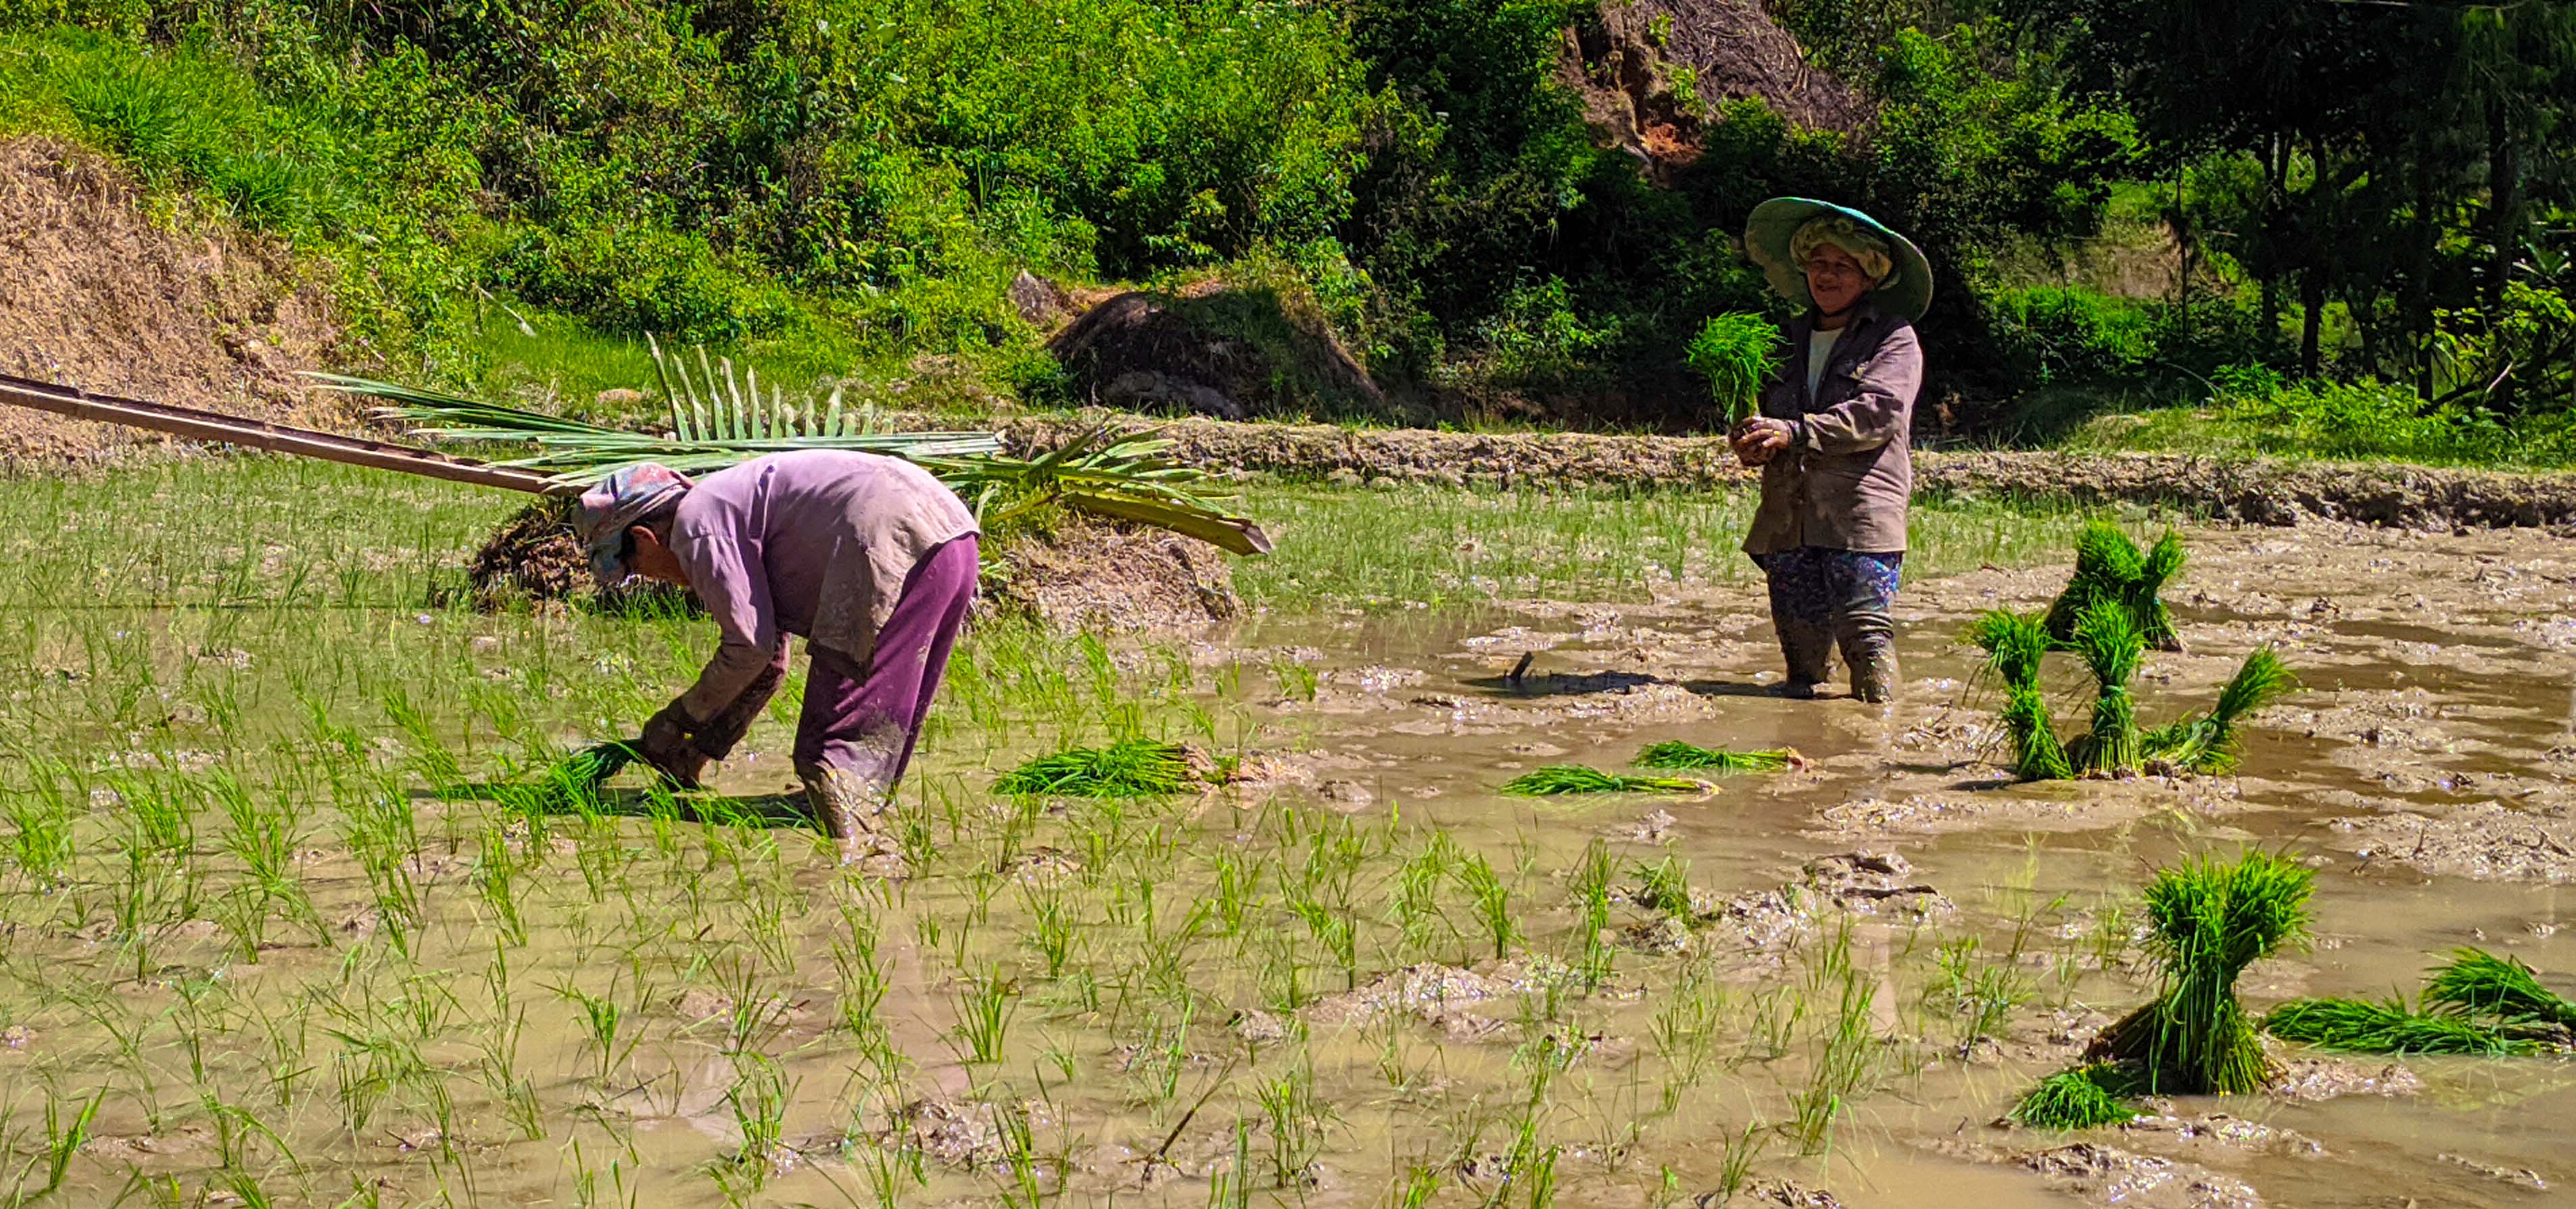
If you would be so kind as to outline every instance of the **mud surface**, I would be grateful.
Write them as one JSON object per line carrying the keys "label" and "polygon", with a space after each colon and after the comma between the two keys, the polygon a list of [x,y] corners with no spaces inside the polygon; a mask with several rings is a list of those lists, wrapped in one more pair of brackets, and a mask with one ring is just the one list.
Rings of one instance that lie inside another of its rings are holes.
{"label": "mud surface", "polygon": [[[1916,454],[1918,490],[1959,495],[2167,506],[2215,518],[2274,527],[2323,520],[2426,530],[2576,526],[2576,475],[2504,473],[2389,465],[2230,460],[2159,454],[2088,455],[1997,451]],[[1003,431],[1016,442],[1045,446],[1105,424],[1133,429],[1158,428],[1175,441],[1175,460],[1230,475],[1264,475],[1351,483],[1410,482],[1486,487],[1705,489],[1750,483],[1751,478],[1715,438],[1577,433],[1471,433],[1408,429],[1355,429],[1329,425],[1251,424],[1090,415],[1075,418],[1035,416],[1007,420]]]}
{"label": "mud surface", "polygon": [[[147,214],[136,186],[123,170],[104,157],[44,137],[0,141],[0,372],[116,395],[283,422],[328,425],[343,413],[302,386],[293,374],[320,362],[336,334],[336,321],[326,293],[295,266],[289,250],[204,217],[181,215],[178,230],[167,229]],[[0,406],[0,469],[98,462],[132,449],[167,445],[164,437]]]}

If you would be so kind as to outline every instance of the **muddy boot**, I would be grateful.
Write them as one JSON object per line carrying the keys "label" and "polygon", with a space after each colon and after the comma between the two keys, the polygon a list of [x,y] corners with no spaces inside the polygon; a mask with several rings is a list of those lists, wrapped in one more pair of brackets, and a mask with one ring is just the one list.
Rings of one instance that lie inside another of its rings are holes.
{"label": "muddy boot", "polygon": [[1850,673],[1852,697],[1864,702],[1883,703],[1893,700],[1900,686],[1900,675],[1891,626],[1885,618],[1854,617],[1845,619],[1838,636],[1843,657]]}
{"label": "muddy boot", "polygon": [[1833,646],[1832,636],[1825,626],[1814,622],[1782,618],[1775,622],[1786,667],[1786,678],[1779,690],[1780,695],[1796,699],[1809,699],[1815,696],[1816,687],[1827,679]]}
{"label": "muddy boot", "polygon": [[886,808],[886,789],[852,772],[829,768],[799,768],[798,773],[813,813],[837,845],[843,865],[864,861],[891,850],[892,838],[880,830],[877,823]]}

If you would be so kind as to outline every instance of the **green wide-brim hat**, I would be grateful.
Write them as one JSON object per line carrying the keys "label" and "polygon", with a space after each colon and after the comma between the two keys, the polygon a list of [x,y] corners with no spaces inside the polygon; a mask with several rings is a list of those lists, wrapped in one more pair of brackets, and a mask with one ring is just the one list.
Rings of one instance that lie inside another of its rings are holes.
{"label": "green wide-brim hat", "polygon": [[1894,262],[1888,279],[1871,292],[1870,299],[1879,309],[1915,322],[1927,311],[1933,295],[1932,273],[1925,255],[1909,240],[1862,211],[1814,199],[1783,196],[1763,202],[1750,213],[1744,238],[1746,254],[1764,270],[1768,283],[1779,293],[1802,306],[1813,305],[1802,268],[1791,255],[1792,238],[1801,227],[1817,217],[1840,216],[1854,221],[1888,241]]}

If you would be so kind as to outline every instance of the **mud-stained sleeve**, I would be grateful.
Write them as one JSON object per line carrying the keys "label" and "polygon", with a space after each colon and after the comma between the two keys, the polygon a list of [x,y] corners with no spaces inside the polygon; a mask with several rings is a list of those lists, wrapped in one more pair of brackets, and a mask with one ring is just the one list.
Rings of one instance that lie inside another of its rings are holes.
{"label": "mud-stained sleeve", "polygon": [[721,643],[693,686],[679,698],[690,719],[703,723],[730,707],[773,663],[783,661],[784,635],[778,627],[768,589],[761,537],[765,525],[742,502],[727,497],[686,502],[673,526],[672,549],[699,598],[720,628]]}
{"label": "mud-stained sleeve", "polygon": [[1887,335],[1878,350],[1857,371],[1857,394],[1838,405],[1803,416],[1796,424],[1795,443],[1804,448],[1829,455],[1863,452],[1886,444],[1909,427],[1911,407],[1921,385],[1923,366],[1919,345],[1910,326],[1898,326]]}

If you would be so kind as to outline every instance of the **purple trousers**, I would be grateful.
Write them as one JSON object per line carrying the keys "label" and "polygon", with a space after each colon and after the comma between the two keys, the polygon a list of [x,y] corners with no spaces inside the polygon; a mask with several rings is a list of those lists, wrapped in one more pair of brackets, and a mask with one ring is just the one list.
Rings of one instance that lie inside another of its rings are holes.
{"label": "purple trousers", "polygon": [[792,758],[799,770],[826,768],[853,775],[877,787],[891,789],[908,765],[923,721],[944,674],[957,635],[976,591],[980,543],[969,533],[939,545],[910,570],[889,619],[877,635],[872,657],[863,663],[837,650],[809,644],[810,665]]}

